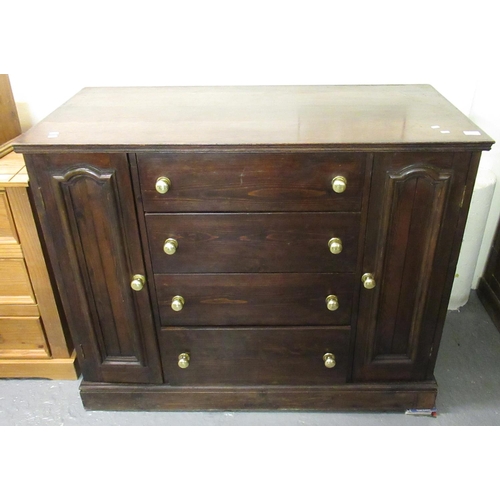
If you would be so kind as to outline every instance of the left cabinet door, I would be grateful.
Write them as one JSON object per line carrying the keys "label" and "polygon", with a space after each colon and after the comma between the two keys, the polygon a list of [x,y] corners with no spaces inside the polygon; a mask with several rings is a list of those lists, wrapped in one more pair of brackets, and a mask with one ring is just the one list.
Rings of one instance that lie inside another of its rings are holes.
{"label": "left cabinet door", "polygon": [[90,153],[86,154],[39,154],[25,155],[32,190],[50,260],[68,324],[79,358],[85,380],[98,382],[161,383],[162,379],[157,343],[147,282],[139,292],[132,289],[131,284],[134,275],[146,276],[127,154]]}

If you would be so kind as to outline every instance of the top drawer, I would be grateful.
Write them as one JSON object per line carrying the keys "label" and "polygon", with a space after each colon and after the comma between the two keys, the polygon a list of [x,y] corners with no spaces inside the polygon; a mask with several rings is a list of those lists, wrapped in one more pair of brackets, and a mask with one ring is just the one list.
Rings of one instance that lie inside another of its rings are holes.
{"label": "top drawer", "polygon": [[[350,153],[204,153],[168,153],[138,154],[137,158],[144,208],[146,212],[165,212],[298,211],[360,211],[365,155]],[[342,192],[333,191],[332,180],[339,177],[345,179],[346,189]],[[161,194],[156,187],[158,179],[168,178],[169,190]]]}

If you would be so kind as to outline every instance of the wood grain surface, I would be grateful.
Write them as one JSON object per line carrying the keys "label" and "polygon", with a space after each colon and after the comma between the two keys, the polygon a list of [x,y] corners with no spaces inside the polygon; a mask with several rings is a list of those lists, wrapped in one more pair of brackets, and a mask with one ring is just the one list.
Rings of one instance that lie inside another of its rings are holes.
{"label": "wood grain surface", "polygon": [[63,330],[63,319],[58,308],[55,295],[46,262],[28,194],[27,189],[22,187],[8,187],[7,192],[21,243],[27,269],[36,300],[43,322],[46,336],[50,346],[53,358],[66,358],[70,356],[72,351],[72,344],[68,333]]}
{"label": "wood grain surface", "polygon": [[[359,211],[363,184],[364,154],[302,153],[279,154],[275,153],[242,153],[170,154],[137,154],[143,200],[145,212],[268,211]],[[168,177],[172,185],[166,194],[159,194],[155,188],[156,180],[162,176]],[[342,193],[335,193],[332,188],[332,180],[337,176],[343,176],[347,181],[347,189]]]}
{"label": "wood grain surface", "polygon": [[435,407],[437,388],[435,380],[415,383],[377,383],[293,386],[190,386],[109,384],[82,382],[80,392],[84,406],[87,410],[125,410],[148,411],[225,410],[267,411],[286,410],[349,411],[392,411],[403,412],[410,408],[418,408],[427,409]]}
{"label": "wood grain surface", "polygon": [[[346,325],[350,324],[354,281],[354,275],[346,273],[332,274],[307,273],[295,274],[267,273],[255,274],[233,274],[222,274],[155,275],[155,279],[162,325],[221,325]],[[327,310],[325,299],[331,294],[337,295],[340,307],[334,311]],[[181,295],[185,300],[184,308],[180,311],[174,311],[171,307],[172,297]]]}
{"label": "wood grain surface", "polygon": [[39,317],[0,317],[0,358],[28,358],[32,357],[45,358],[50,357],[50,352],[46,342],[41,322]]}
{"label": "wood grain surface", "polygon": [[[165,328],[160,332],[160,344],[165,380],[172,385],[197,385],[230,384],[239,385],[268,384],[272,385],[283,384],[331,384],[345,382],[348,361],[347,357],[350,327],[323,328],[299,327],[295,328]],[[178,355],[186,352],[190,354],[189,368],[181,369],[178,365]],[[334,368],[326,368],[323,359],[325,352],[335,355],[336,364]]]}
{"label": "wood grain surface", "polygon": [[[147,214],[146,219],[154,273],[180,273],[281,272],[354,272],[356,264],[360,217],[358,213],[339,213],[214,214]],[[167,255],[163,249],[166,238],[173,238],[179,243],[175,254]],[[327,243],[334,237],[342,240],[342,251],[338,254],[332,254]]]}
{"label": "wood grain surface", "polygon": [[34,296],[28,272],[26,266],[25,261],[21,259],[0,259],[0,275],[2,278],[0,281],[0,304],[36,304],[36,300]]}
{"label": "wood grain surface", "polygon": [[[184,145],[188,146],[259,145],[333,145],[359,149],[363,147],[373,149],[410,144],[421,144],[426,146],[448,145],[483,149],[491,146],[492,140],[472,122],[432,87],[428,85],[358,85],[349,86],[154,87],[86,88],[18,139],[15,149],[20,152],[50,147],[106,146],[124,151],[155,146]],[[465,135],[464,131],[478,131],[481,135]],[[449,130],[443,135],[440,130]]]}
{"label": "wood grain surface", "polygon": [[122,381],[161,382],[162,378],[149,296],[147,286],[139,294],[131,289],[130,283],[134,274],[145,274],[143,258],[126,155],[87,154],[83,155],[27,156],[27,165],[30,170],[30,178],[56,282],[61,292],[61,299],[83,372],[90,381]]}
{"label": "wood grain surface", "polygon": [[363,268],[373,273],[378,286],[370,290],[360,289],[360,318],[357,332],[355,362],[355,380],[423,380],[427,373],[427,364],[431,362],[436,323],[441,311],[446,309],[449,299],[442,299],[447,275],[452,272],[456,263],[449,260],[459,216],[471,154],[423,153],[390,153],[376,156],[371,186],[370,201]]}

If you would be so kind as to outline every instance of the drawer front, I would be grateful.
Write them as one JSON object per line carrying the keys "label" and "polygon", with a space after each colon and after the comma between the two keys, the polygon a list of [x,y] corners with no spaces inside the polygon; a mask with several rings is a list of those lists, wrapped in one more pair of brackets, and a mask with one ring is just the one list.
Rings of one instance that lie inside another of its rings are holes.
{"label": "drawer front", "polygon": [[5,190],[0,189],[0,244],[19,244],[19,241],[12,214],[7,197]]}
{"label": "drawer front", "polygon": [[[276,273],[258,274],[234,274],[155,275],[155,281],[160,311],[161,325],[166,326],[259,325],[265,326],[306,325],[350,325],[354,282],[353,274],[280,274]],[[326,297],[334,294],[338,298],[339,308],[332,311],[327,308]],[[172,299],[180,295],[184,302],[182,309],[176,312],[172,309]]]}
{"label": "drawer front", "polygon": [[[148,214],[146,219],[154,272],[159,273],[292,272],[353,272],[356,266],[358,233],[360,217],[358,213],[268,214],[175,214],[170,215]],[[328,243],[333,238],[340,239],[342,248],[340,253],[331,253]],[[174,239],[175,253],[171,254],[172,248],[167,245],[167,253],[164,249],[166,239]]]}
{"label": "drawer front", "polygon": [[0,259],[7,258],[22,258],[23,256],[22,251],[8,198],[5,190],[0,189]]}
{"label": "drawer front", "polygon": [[[349,327],[323,328],[302,327],[298,328],[221,328],[217,329],[203,328],[192,329],[170,328],[161,329],[160,344],[165,381],[173,385],[204,385],[225,384],[229,385],[276,384],[293,384],[302,385],[342,383],[346,381],[349,334]],[[323,356],[328,353],[334,354],[335,366],[331,368],[326,368]],[[179,355],[186,353],[190,356],[187,368],[179,368]]]}
{"label": "drawer front", "polygon": [[39,358],[46,358],[49,356],[42,325],[38,317],[26,317],[22,318],[0,317],[0,358],[34,357]]}
{"label": "drawer front", "polygon": [[[148,212],[154,212],[281,211],[356,211],[360,210],[365,155],[352,153],[173,153],[137,154],[144,208]],[[340,194],[332,190],[332,180],[338,176],[346,178],[346,190]],[[155,187],[159,177],[167,177],[171,185],[166,193],[160,194]]]}
{"label": "drawer front", "polygon": [[0,281],[0,305],[11,304],[36,304],[29,276],[23,259],[0,259],[0,275],[2,278]]}

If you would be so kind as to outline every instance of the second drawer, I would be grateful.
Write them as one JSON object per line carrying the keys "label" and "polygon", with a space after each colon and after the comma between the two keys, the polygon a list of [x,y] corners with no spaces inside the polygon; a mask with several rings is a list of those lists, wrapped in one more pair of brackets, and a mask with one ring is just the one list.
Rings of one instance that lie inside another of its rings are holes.
{"label": "second drawer", "polygon": [[[206,326],[211,325],[278,325],[349,325],[351,320],[352,301],[354,286],[354,275],[349,273],[337,274],[319,274],[313,273],[291,274],[274,273],[258,274],[234,274],[223,274],[155,275],[155,282],[159,304],[161,324],[165,326],[178,325]],[[327,297],[330,298],[332,310],[327,307]]]}
{"label": "second drawer", "polygon": [[[260,214],[147,214],[146,219],[154,272],[158,273],[263,272],[353,272],[356,265],[360,213],[273,213]],[[329,241],[333,241],[331,251]]]}

